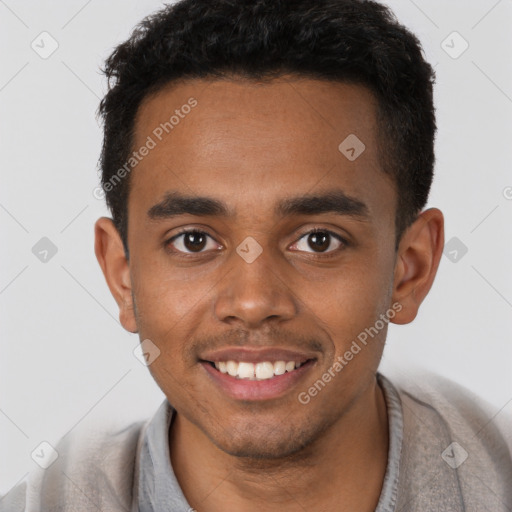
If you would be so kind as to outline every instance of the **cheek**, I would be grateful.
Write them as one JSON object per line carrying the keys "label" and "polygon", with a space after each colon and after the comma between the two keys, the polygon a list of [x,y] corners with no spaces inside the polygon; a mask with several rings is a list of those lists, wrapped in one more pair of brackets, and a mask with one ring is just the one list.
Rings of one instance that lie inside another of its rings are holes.
{"label": "cheek", "polygon": [[391,292],[392,272],[388,265],[373,259],[369,261],[355,261],[331,271],[330,277],[320,282],[313,279],[303,284],[302,290],[296,290],[303,298],[307,307],[324,325],[329,326],[333,337],[349,337],[353,336],[366,327],[373,324],[380,314],[387,310]]}
{"label": "cheek", "polygon": [[336,378],[334,386],[343,389],[364,388],[371,380],[381,358],[388,323],[382,321],[380,316],[388,311],[391,294],[392,268],[390,258],[385,259],[371,256],[352,259],[319,285],[312,280],[303,296],[307,298],[307,304],[314,312],[316,325],[324,326],[330,337],[332,344],[325,371],[332,370],[335,375],[343,375],[343,378]]}
{"label": "cheek", "polygon": [[[203,325],[209,314],[210,308],[208,304],[215,289],[203,282],[177,280],[171,277],[165,272],[158,271],[153,267],[146,267],[150,270],[143,273],[134,273],[132,279],[135,288],[136,320],[141,340],[150,339],[161,351],[160,357],[151,366],[150,370],[157,372],[161,366],[162,371],[168,369],[174,373],[180,373],[193,367],[196,361],[192,357],[188,350],[190,343],[200,332],[205,330]],[[166,378],[163,373],[162,378]]]}
{"label": "cheek", "polygon": [[155,326],[170,327],[184,318],[204,301],[208,287],[194,279],[182,279],[179,272],[175,272],[169,268],[165,268],[157,264],[141,264],[131,271],[138,316],[141,322],[140,329],[151,329]]}
{"label": "cheek", "polygon": [[[137,323],[141,340],[148,339],[157,346],[160,351],[159,355],[148,367],[155,381],[173,404],[183,408],[188,401],[197,399],[198,391],[194,389],[196,376],[198,371],[197,362],[190,349],[194,339],[204,330],[203,323],[208,316],[208,291],[210,287],[201,285],[196,282],[188,282],[177,281],[155,271],[154,275],[138,276],[145,286],[140,286],[136,296],[137,316]],[[180,403],[185,399],[185,404]]]}

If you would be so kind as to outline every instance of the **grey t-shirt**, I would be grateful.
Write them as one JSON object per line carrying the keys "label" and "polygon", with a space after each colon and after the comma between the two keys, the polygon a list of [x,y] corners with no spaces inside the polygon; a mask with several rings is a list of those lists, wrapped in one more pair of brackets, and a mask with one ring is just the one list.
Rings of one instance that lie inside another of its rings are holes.
{"label": "grey t-shirt", "polygon": [[[512,512],[512,421],[506,412],[490,406],[464,388],[448,380],[433,374],[416,375],[411,379],[396,375],[390,380],[379,373],[378,380],[384,391],[388,410],[390,439],[387,470],[376,512]],[[129,425],[119,430],[94,432],[78,428],[57,444],[58,458],[49,468],[33,470],[27,478],[0,500],[0,512],[121,512],[154,511],[191,512],[173,472],[169,456],[168,430],[174,411],[165,400],[151,420]]]}

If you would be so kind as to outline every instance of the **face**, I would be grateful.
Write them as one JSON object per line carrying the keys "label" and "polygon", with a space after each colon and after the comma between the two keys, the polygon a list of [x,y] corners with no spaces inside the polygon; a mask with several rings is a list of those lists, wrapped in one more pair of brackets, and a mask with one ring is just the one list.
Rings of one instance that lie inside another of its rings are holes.
{"label": "face", "polygon": [[[377,151],[376,100],[363,86],[284,77],[264,84],[235,81],[190,80],[175,84],[144,100],[136,119],[134,149],[149,144],[151,149],[132,172],[128,209],[128,240],[130,255],[124,283],[121,318],[125,327],[160,351],[148,369],[178,413],[228,454],[282,458],[314,442],[324,431],[345,416],[374,383],[388,324],[381,320],[392,307],[396,264],[394,221],[397,195],[393,181],[381,170]],[[355,349],[353,343],[368,328],[373,335]],[[180,114],[167,131],[161,127],[177,109]],[[354,135],[365,145],[362,154],[354,141]],[[338,147],[350,135],[346,146]]]}

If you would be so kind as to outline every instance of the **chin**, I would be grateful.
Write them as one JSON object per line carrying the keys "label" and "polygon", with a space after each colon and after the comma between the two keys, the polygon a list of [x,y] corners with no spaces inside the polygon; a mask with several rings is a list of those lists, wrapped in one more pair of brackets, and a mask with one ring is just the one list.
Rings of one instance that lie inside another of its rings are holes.
{"label": "chin", "polygon": [[311,425],[297,427],[286,423],[262,426],[248,425],[238,428],[231,428],[227,427],[221,439],[211,439],[218,448],[232,456],[242,458],[269,462],[289,458],[299,459],[301,455],[305,455],[308,450],[322,434],[324,429],[319,425],[315,428]]}

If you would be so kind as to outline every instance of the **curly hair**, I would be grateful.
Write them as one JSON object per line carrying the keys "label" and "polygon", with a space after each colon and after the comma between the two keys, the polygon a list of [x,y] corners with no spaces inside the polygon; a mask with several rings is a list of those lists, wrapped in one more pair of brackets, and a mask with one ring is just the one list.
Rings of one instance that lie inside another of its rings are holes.
{"label": "curly hair", "polygon": [[402,234],[426,204],[433,177],[436,124],[433,102],[434,70],[424,58],[420,43],[416,36],[398,22],[390,9],[374,1],[355,0],[180,0],[143,19],[134,29],[129,38],[115,48],[102,69],[108,80],[108,90],[97,109],[105,129],[100,161],[101,181],[107,203],[128,255],[127,224],[127,201],[130,188],[129,175],[112,187],[112,178],[127,161],[132,150],[136,114],[143,99],[174,80],[192,78],[240,78],[261,81],[285,75],[358,84],[370,88],[377,100],[378,151],[381,168],[394,179],[398,197],[395,218],[397,247]]}

